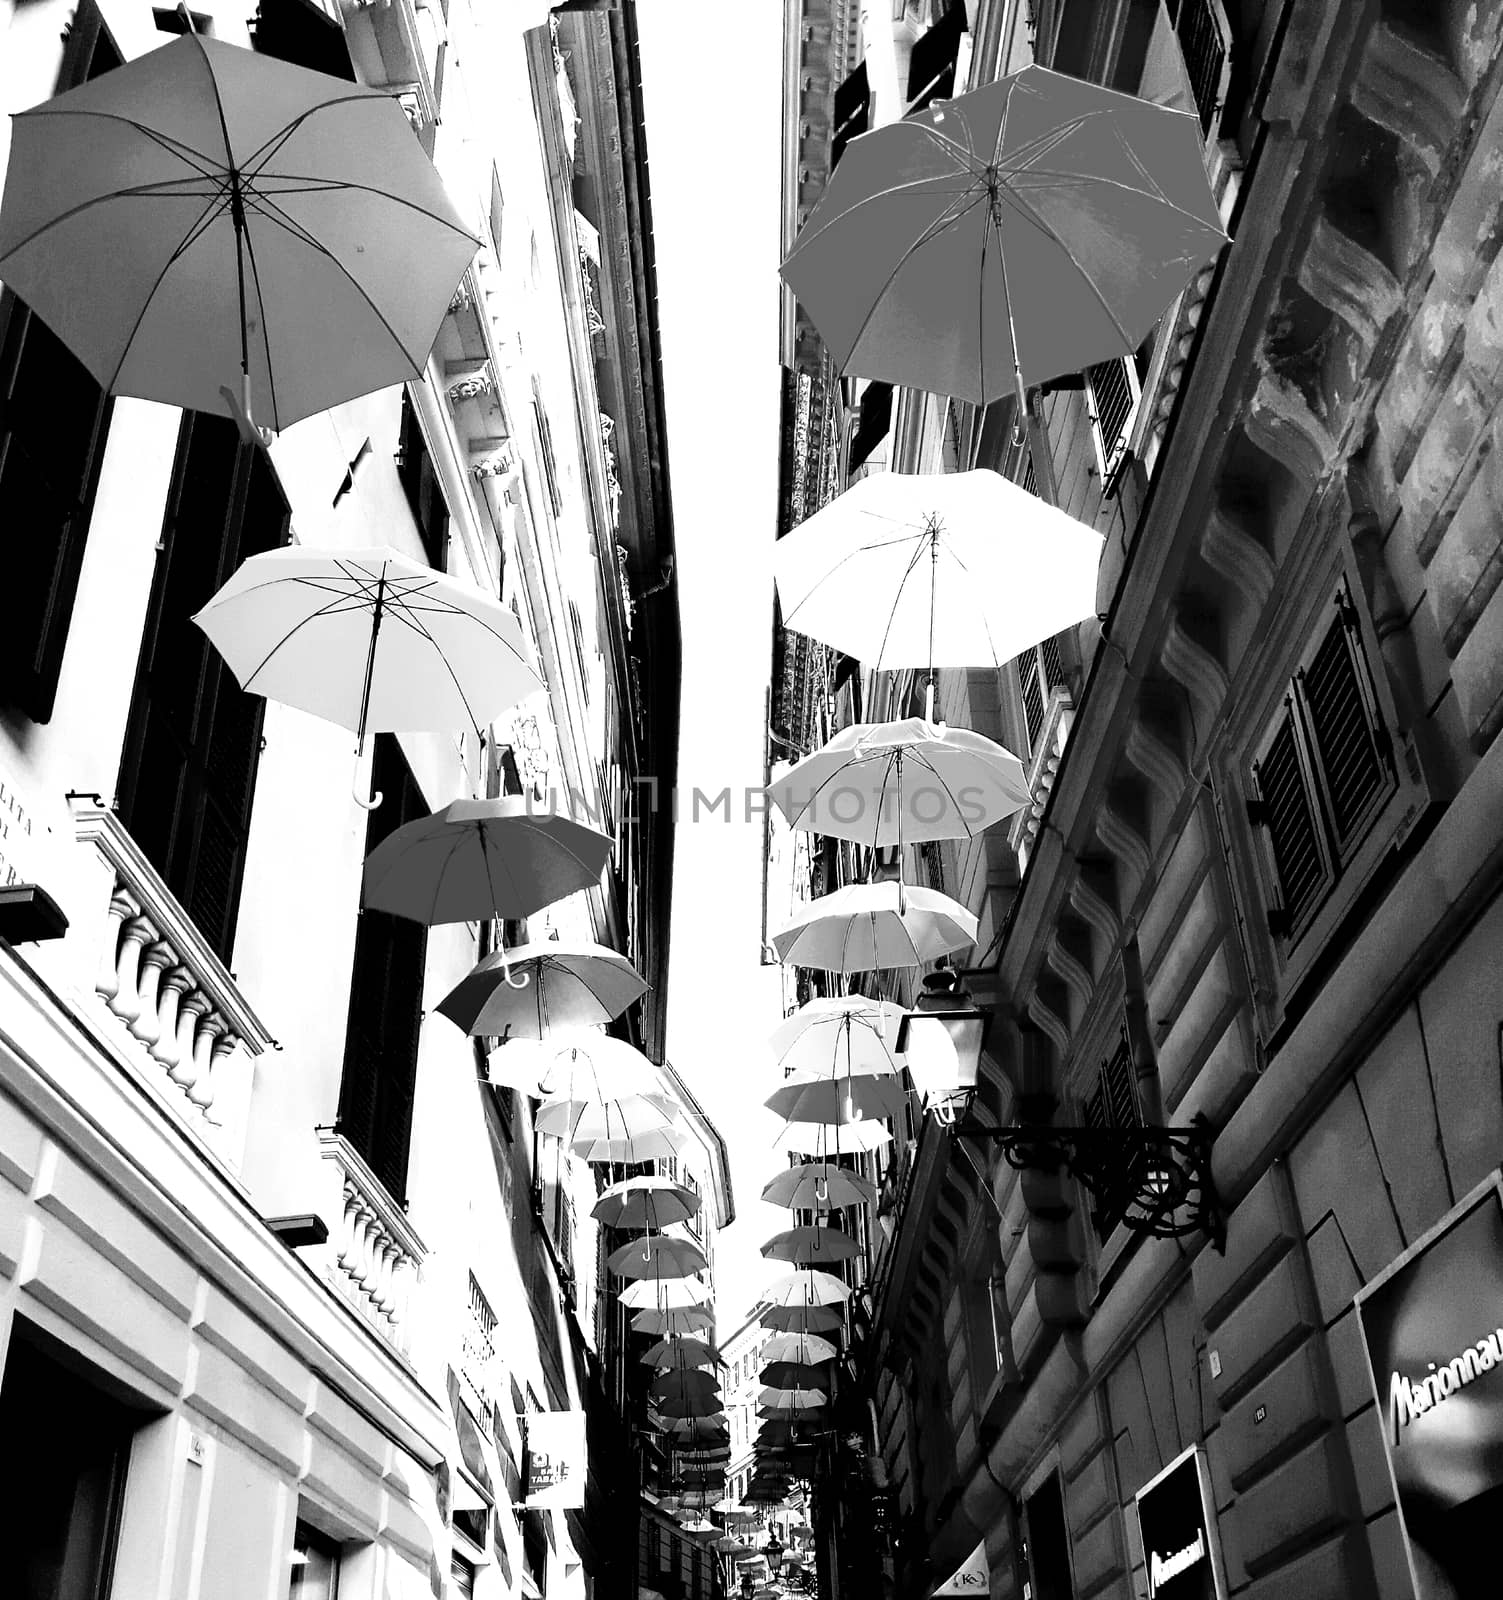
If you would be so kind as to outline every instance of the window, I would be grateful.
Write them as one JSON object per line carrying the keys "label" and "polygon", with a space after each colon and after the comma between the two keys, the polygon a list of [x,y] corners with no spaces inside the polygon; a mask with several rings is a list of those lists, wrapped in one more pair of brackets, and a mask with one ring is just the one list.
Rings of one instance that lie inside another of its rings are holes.
{"label": "window", "polygon": [[906,92],[909,116],[937,100],[954,95],[958,53],[967,22],[964,0],[952,0],[943,16],[916,41],[911,52]]}
{"label": "window", "polygon": [[[1096,1088],[1083,1107],[1083,1123],[1088,1128],[1096,1130],[1130,1129],[1138,1126],[1142,1120],[1137,1097],[1134,1066],[1127,1032],[1124,1025],[1115,1048],[1099,1070]],[[1124,1205],[1112,1196],[1103,1196],[1097,1206],[1094,1218],[1099,1239],[1106,1240],[1122,1219]]]}
{"label": "window", "polygon": [[[426,952],[426,928],[420,922],[365,908],[359,914],[337,1129],[359,1152],[396,1202],[404,1202]],[[428,813],[427,808],[394,734],[379,734],[374,742],[373,783],[386,797],[383,804],[368,815],[366,855],[399,827]]]}
{"label": "window", "polygon": [[473,1600],[476,1572],[476,1565],[458,1554],[452,1556],[451,1565],[451,1575],[454,1593],[458,1600]]}
{"label": "window", "polygon": [[833,129],[830,157],[830,166],[832,173],[850,140],[868,130],[871,98],[867,68],[864,59],[834,91],[832,123]]}
{"label": "window", "polygon": [[50,1342],[18,1318],[14,1323],[0,1387],[0,1438],[24,1444],[24,1454],[6,1492],[3,1518],[5,1549],[5,1591],[32,1600],[105,1600],[111,1593],[116,1541],[131,1440],[142,1418],[52,1356]]}
{"label": "window", "polygon": [[441,485],[408,390],[404,388],[397,464],[399,477],[415,522],[426,560],[431,567],[441,572],[446,570],[449,529],[449,513]]}
{"label": "window", "polygon": [[350,82],[357,81],[342,27],[310,0],[259,0],[251,30],[251,41],[255,52]]}
{"label": "window", "polygon": [[[11,535],[4,542],[7,608],[6,626],[0,634],[0,700],[38,722],[46,723],[52,714],[113,402],[89,372],[46,325],[9,291],[0,290],[0,523]],[[121,58],[93,0],[84,0],[72,17],[57,91],[77,86],[121,64]]]}
{"label": "window", "polygon": [[1199,113],[1203,135],[1209,137],[1224,97],[1227,60],[1227,41],[1216,0],[1169,0],[1170,17],[1183,57],[1186,76]]}
{"label": "window", "polygon": [[243,690],[192,617],[247,558],[287,542],[289,508],[265,450],[243,444],[231,420],[190,412],[184,414],[134,686],[119,782],[118,810],[123,823],[221,960],[230,961],[261,739],[264,700]]}
{"label": "window", "polygon": [[1270,931],[1289,947],[1298,941],[1363,841],[1369,828],[1397,784],[1389,735],[1382,724],[1349,591],[1344,583],[1335,595],[1333,615],[1324,620],[1313,648],[1293,677],[1251,764],[1253,791],[1248,813],[1263,841],[1263,861],[1273,903],[1268,918]]}
{"label": "window", "polygon": [[1141,380],[1135,359],[1120,357],[1087,368],[1085,375],[1088,405],[1103,481],[1109,482],[1122,462],[1141,390]]}
{"label": "window", "polygon": [[1051,691],[1064,686],[1064,676],[1057,637],[1052,637],[1016,658],[1029,753],[1034,752],[1043,730]]}
{"label": "window", "polygon": [[1023,1563],[1028,1576],[1027,1588],[1032,1600],[1073,1600],[1074,1592],[1071,1574],[1069,1539],[1060,1480],[1057,1472],[1052,1472],[1024,1502],[1022,1523]]}
{"label": "window", "polygon": [[290,1600],[338,1600],[339,1545],[300,1520],[296,1525],[291,1563]]}

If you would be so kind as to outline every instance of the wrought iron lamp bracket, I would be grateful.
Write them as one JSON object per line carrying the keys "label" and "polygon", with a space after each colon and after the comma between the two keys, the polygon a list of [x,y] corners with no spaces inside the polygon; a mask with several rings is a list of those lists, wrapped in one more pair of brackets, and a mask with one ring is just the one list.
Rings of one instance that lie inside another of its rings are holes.
{"label": "wrought iron lamp bracket", "polygon": [[1225,1249],[1226,1218],[1211,1170],[1213,1131],[1202,1113],[1186,1129],[1151,1126],[1106,1129],[1036,1124],[987,1127],[963,1120],[952,1124],[953,1137],[974,1139],[997,1146],[1007,1164],[1017,1171],[1068,1171],[1089,1191],[1096,1203],[1094,1220],[1115,1216],[1132,1232],[1163,1238],[1181,1238],[1203,1230],[1220,1253]]}

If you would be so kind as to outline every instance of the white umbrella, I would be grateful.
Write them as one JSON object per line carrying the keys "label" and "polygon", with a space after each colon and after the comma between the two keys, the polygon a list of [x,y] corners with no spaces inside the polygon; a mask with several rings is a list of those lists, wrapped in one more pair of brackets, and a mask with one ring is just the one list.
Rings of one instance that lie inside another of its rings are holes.
{"label": "white umbrella", "polygon": [[679,1310],[706,1306],[711,1298],[711,1289],[696,1278],[665,1280],[642,1279],[631,1283],[619,1293],[620,1303],[630,1309]]}
{"label": "white umbrella", "polygon": [[591,1163],[600,1164],[634,1163],[665,1158],[681,1159],[687,1155],[693,1144],[692,1136],[680,1127],[668,1126],[615,1137],[594,1139],[578,1138],[569,1145],[572,1153]]}
{"label": "white umbrella", "polygon": [[764,1343],[762,1354],[766,1361],[789,1361],[810,1365],[816,1365],[836,1358],[839,1352],[836,1344],[812,1334],[787,1333],[771,1335]]}
{"label": "white umbrella", "polygon": [[780,962],[842,973],[922,965],[975,943],[978,922],[964,906],[935,890],[889,882],[852,884],[807,903],[792,922],[771,940]]}
{"label": "white umbrella", "polygon": [[1094,613],[1102,536],[987,468],[953,474],[877,474],[863,479],[774,544],[773,564],[784,624],[859,659],[868,669],[929,668],[950,667],[1002,666],[1027,649]]}
{"label": "white umbrella", "polygon": [[879,846],[972,837],[1031,803],[1024,765],[1014,754],[979,733],[912,718],[877,724],[854,724],[839,731],[824,747],[799,762],[770,787],[768,793],[792,827]]}
{"label": "white umbrella", "polygon": [[905,1008],[890,1002],[852,996],[813,999],[784,1021],[768,1039],[778,1064],[787,1075],[814,1080],[819,1076],[896,1075],[905,1065],[894,1046]]}
{"label": "white umbrella", "polygon": [[644,1054],[628,1044],[600,1033],[553,1034],[541,1040],[511,1040],[488,1055],[488,1078],[492,1084],[519,1089],[533,1096],[604,1100],[626,1094],[663,1094],[666,1089],[660,1072]]}
{"label": "white umbrella", "polygon": [[368,732],[479,730],[494,717],[544,685],[519,621],[502,603],[386,547],[327,552],[290,545],[250,557],[192,620],[206,633],[244,689],[312,713],[357,733],[357,755]]}
{"label": "white umbrella", "polygon": [[579,1143],[629,1139],[671,1127],[679,1109],[664,1095],[624,1095],[606,1099],[556,1097],[543,1100],[535,1118],[535,1128],[540,1133]]}
{"label": "white umbrella", "polygon": [[796,1270],[782,1275],[767,1286],[761,1297],[761,1303],[768,1306],[828,1306],[842,1303],[850,1298],[852,1291],[845,1282],[831,1273],[815,1270]]}
{"label": "white umbrella", "polygon": [[760,1198],[771,1204],[792,1209],[833,1210],[876,1203],[877,1187],[860,1175],[831,1161],[804,1161],[776,1174],[762,1189]]}
{"label": "white umbrella", "polygon": [[891,1144],[893,1136],[889,1129],[878,1122],[860,1121],[835,1125],[820,1123],[794,1122],[787,1125],[776,1141],[777,1148],[788,1153],[826,1158],[850,1154],[867,1154]]}
{"label": "white umbrella", "polygon": [[763,1388],[758,1393],[758,1410],[765,1415],[774,1415],[815,1409],[825,1403],[827,1396],[822,1389],[802,1389],[790,1390]]}

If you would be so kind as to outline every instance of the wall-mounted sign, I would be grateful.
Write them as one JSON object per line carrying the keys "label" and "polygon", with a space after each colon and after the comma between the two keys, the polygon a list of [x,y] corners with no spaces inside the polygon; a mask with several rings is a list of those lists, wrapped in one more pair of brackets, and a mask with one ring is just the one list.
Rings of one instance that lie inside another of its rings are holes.
{"label": "wall-mounted sign", "polygon": [[1360,1292],[1355,1301],[1371,1372],[1389,1467],[1407,1546],[1413,1590],[1419,1600],[1461,1600],[1497,1594],[1497,1530],[1503,1514],[1503,1182],[1495,1174]]}
{"label": "wall-mounted sign", "polygon": [[1225,1600],[1226,1590],[1208,1471],[1203,1449],[1192,1445],[1136,1493],[1135,1497],[1144,1553],[1149,1600]]}
{"label": "wall-mounted sign", "polygon": [[936,1597],[961,1596],[981,1597],[990,1593],[989,1567],[984,1542],[979,1543],[971,1555],[951,1577],[935,1591]]}
{"label": "wall-mounted sign", "polygon": [[527,1414],[527,1509],[578,1509],[584,1506],[587,1469],[586,1419],[584,1411],[534,1411]]}

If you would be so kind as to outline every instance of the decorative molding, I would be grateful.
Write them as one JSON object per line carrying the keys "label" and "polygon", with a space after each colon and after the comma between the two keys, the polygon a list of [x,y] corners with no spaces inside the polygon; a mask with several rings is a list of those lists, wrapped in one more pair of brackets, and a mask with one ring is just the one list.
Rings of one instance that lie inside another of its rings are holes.
{"label": "decorative molding", "polygon": [[1178,753],[1145,721],[1141,706],[1132,718],[1125,742],[1125,756],[1163,798],[1171,812],[1179,803],[1189,779],[1188,769]]}
{"label": "decorative molding", "polygon": [[451,406],[457,406],[465,401],[483,399],[497,393],[497,386],[489,359],[476,362],[450,362],[445,364],[445,375],[448,380],[446,391]]}
{"label": "decorative molding", "polygon": [[1248,438],[1308,486],[1318,481],[1335,463],[1336,453],[1330,434],[1311,409],[1303,394],[1290,382],[1265,369],[1245,414],[1243,426]]}
{"label": "decorative molding", "polygon": [[1071,906],[1088,926],[1100,935],[1110,949],[1121,934],[1122,922],[1110,898],[1115,892],[1114,874],[1107,863],[1085,859],[1079,863],[1068,893]]}
{"label": "decorative molding", "polygon": [[1298,271],[1298,282],[1310,296],[1347,324],[1370,353],[1386,324],[1403,302],[1398,280],[1379,259],[1320,214]]}
{"label": "decorative molding", "polygon": [[1438,173],[1462,119],[1466,102],[1465,87],[1442,59],[1380,20],[1372,29],[1351,94],[1352,105],[1373,122],[1396,136],[1414,155],[1432,178]]}
{"label": "decorative molding", "polygon": [[1095,988],[1094,977],[1086,965],[1066,943],[1063,930],[1057,928],[1050,936],[1045,949],[1045,958],[1051,970],[1061,979],[1083,1008],[1089,1004]]}
{"label": "decorative molding", "polygon": [[1276,575],[1273,561],[1261,542],[1219,508],[1210,514],[1201,540],[1200,553],[1210,567],[1230,582],[1236,594],[1250,599],[1256,615],[1261,612],[1272,591]]}
{"label": "decorative molding", "polygon": [[1108,801],[1104,801],[1096,810],[1094,824],[1097,838],[1129,876],[1130,890],[1121,898],[1125,907],[1132,904],[1150,869],[1151,854],[1148,842],[1139,830]]}
{"label": "decorative molding", "polygon": [[1070,1034],[1069,1026],[1040,995],[1035,988],[1027,1003],[1026,1012],[1029,1019],[1045,1036],[1061,1056],[1068,1053]]}
{"label": "decorative molding", "polygon": [[1186,688],[1201,718],[1202,725],[1197,731],[1197,747],[1205,737],[1223,705],[1230,686],[1228,674],[1219,660],[1193,637],[1186,627],[1181,613],[1177,610],[1168,623],[1160,650],[1160,661],[1165,671]]}

